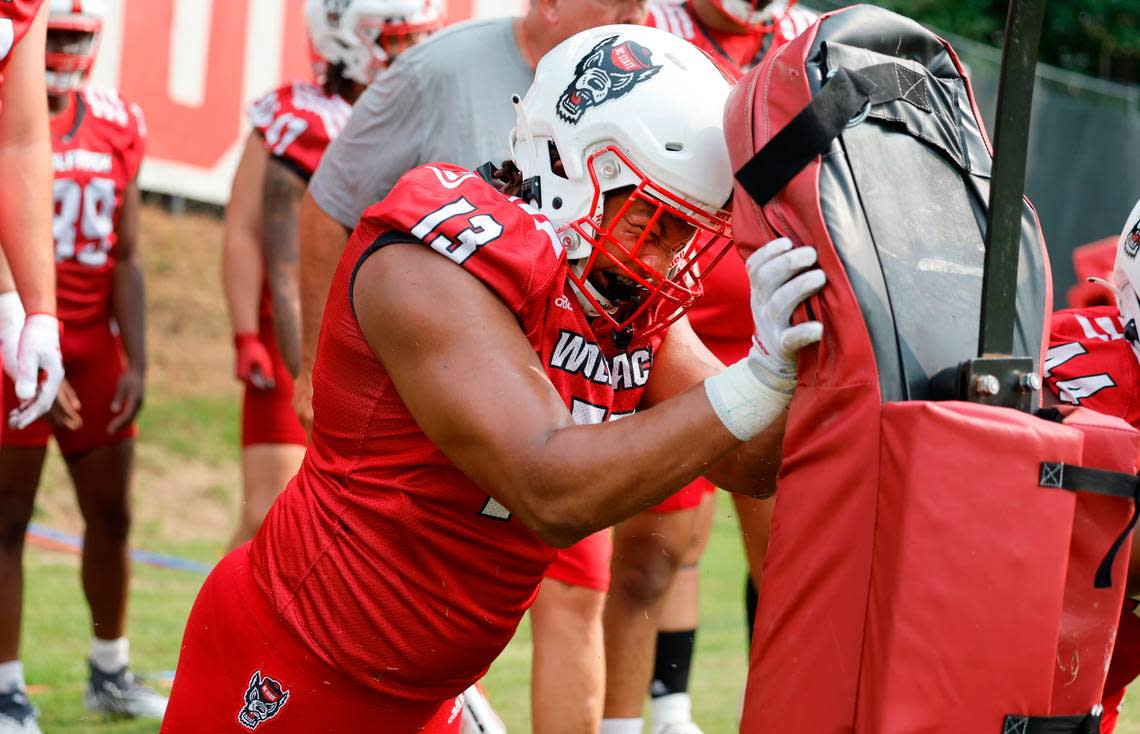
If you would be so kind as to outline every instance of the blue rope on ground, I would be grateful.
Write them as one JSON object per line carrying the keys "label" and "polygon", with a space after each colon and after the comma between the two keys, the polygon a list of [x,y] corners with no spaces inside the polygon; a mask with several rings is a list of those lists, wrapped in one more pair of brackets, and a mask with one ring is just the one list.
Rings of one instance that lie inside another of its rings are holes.
{"label": "blue rope on ground", "polygon": [[[195,561],[133,548],[130,555],[132,561],[157,567],[194,572],[205,575],[212,571],[212,565],[202,563]],[[27,530],[30,535],[64,545],[78,552],[82,547],[82,539],[77,536],[66,533],[34,523],[30,523]]]}

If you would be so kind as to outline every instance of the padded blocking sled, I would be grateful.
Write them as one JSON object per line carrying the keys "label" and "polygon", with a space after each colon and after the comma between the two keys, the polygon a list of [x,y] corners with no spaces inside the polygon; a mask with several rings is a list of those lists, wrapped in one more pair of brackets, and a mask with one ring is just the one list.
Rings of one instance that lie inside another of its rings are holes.
{"label": "padded blocking sled", "polygon": [[[771,55],[736,86],[726,111],[726,132],[738,178],[733,227],[743,256],[777,235],[813,244],[830,282],[805,310],[825,324],[822,344],[801,352],[796,395],[790,408],[741,731],[807,734],[921,732],[1081,731],[1090,726],[1091,684],[1056,693],[1057,659],[1060,629],[1087,619],[1066,587],[1074,524],[1081,525],[1076,497],[1039,487],[1040,463],[1082,463],[1084,431],[1014,411],[955,402],[932,403],[934,375],[976,354],[991,154],[965,73],[949,45],[913,22],[877,8],[858,6],[825,15],[800,38]],[[1034,212],[1026,201],[1022,219],[1015,315],[1015,356],[1042,359],[1052,298],[1048,261]],[[1090,548],[1107,549],[1128,520],[1129,502],[1110,497],[1106,518],[1088,539]],[[839,126],[826,138],[826,115],[805,122],[801,112],[825,93]],[[1072,643],[1086,648],[1096,635],[1076,636]],[[1072,583],[1080,583],[1080,564],[1072,564]]]}

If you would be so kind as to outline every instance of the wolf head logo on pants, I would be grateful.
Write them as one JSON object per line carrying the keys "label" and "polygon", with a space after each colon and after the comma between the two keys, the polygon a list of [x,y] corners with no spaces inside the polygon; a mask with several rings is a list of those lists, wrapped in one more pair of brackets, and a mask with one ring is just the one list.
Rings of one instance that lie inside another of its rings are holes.
{"label": "wolf head logo on pants", "polygon": [[606,38],[593,47],[576,65],[573,80],[557,101],[557,114],[564,121],[573,125],[579,121],[586,110],[627,94],[639,83],[655,75],[663,67],[651,64],[653,51],[633,41],[626,41],[617,45],[618,35]]}
{"label": "wolf head logo on pants", "polygon": [[267,676],[263,677],[259,669],[252,676],[244,697],[245,703],[238,715],[238,722],[248,729],[253,730],[261,723],[277,715],[288,700],[290,692],[284,689],[280,682]]}

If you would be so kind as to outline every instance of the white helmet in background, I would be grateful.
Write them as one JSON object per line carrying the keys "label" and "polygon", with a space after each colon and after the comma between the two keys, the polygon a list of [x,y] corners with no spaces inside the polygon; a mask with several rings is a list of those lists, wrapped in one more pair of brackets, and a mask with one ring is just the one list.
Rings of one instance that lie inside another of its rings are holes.
{"label": "white helmet in background", "polygon": [[1140,201],[1137,201],[1124,225],[1118,243],[1112,278],[1121,320],[1125,326],[1124,335],[1131,344],[1136,356],[1140,359],[1140,292]]}
{"label": "white helmet in background", "polygon": [[775,24],[795,4],[797,0],[773,0],[769,2],[765,0],[711,0],[715,6],[732,20],[744,26],[758,28]]}
{"label": "white helmet in background", "polygon": [[[585,30],[558,45],[539,61],[534,82],[522,100],[516,98],[517,123],[509,138],[512,157],[524,177],[522,198],[551,221],[572,264],[570,276],[587,311],[606,319],[618,330],[636,329],[645,334],[662,329],[678,317],[702,294],[696,260],[710,248],[727,246],[729,216],[723,209],[732,191],[733,177],[723,130],[723,112],[731,83],[706,55],[690,43],[666,31],[642,26],[614,25]],[[667,211],[695,228],[698,234],[679,252],[666,274],[657,271],[638,256],[645,235],[632,249],[620,244],[601,224],[607,192],[634,187],[629,203],[641,199],[657,207],[653,221]],[[630,303],[621,304],[593,277],[599,264],[620,271]]]}
{"label": "white helmet in background", "polygon": [[45,77],[47,92],[54,94],[65,94],[78,88],[84,83],[95,61],[106,10],[104,0],[50,0],[45,61]]}
{"label": "white helmet in background", "polygon": [[434,32],[443,26],[445,12],[444,0],[306,0],[306,21],[313,52],[329,66],[342,65],[344,78],[366,85],[393,60],[381,45],[381,39]]}

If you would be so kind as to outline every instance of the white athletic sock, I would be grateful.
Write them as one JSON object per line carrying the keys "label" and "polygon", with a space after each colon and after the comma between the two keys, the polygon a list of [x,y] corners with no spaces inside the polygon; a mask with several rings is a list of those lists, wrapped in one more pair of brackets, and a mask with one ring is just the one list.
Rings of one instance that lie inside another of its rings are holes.
{"label": "white athletic sock", "polygon": [[4,693],[8,693],[18,690],[26,690],[23,668],[21,661],[16,660],[0,663],[0,692]]}
{"label": "white athletic sock", "polygon": [[689,693],[679,692],[651,699],[652,720],[655,728],[661,724],[679,722],[687,722],[692,720],[691,707],[691,699]]}
{"label": "white athletic sock", "polygon": [[93,638],[90,656],[90,660],[101,671],[108,674],[116,673],[128,664],[129,658],[129,643],[128,638],[122,637],[114,640],[104,640],[97,638]]}
{"label": "white athletic sock", "polygon": [[609,718],[603,719],[601,723],[600,734],[641,734],[642,730],[642,718]]}

